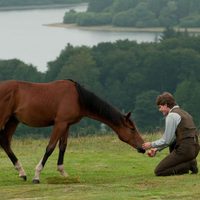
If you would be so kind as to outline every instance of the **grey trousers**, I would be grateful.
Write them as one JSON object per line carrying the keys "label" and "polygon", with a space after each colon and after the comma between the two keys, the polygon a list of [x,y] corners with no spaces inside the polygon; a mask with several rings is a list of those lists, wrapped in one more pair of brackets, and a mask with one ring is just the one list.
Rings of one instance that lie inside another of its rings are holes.
{"label": "grey trousers", "polygon": [[187,138],[183,140],[182,139],[181,143],[177,145],[178,144],[175,145],[173,151],[171,148],[171,153],[162,160],[156,167],[154,172],[156,176],[163,176],[178,175],[188,173],[190,169],[195,162],[197,156],[199,152],[200,148],[198,141],[198,139],[191,138]]}

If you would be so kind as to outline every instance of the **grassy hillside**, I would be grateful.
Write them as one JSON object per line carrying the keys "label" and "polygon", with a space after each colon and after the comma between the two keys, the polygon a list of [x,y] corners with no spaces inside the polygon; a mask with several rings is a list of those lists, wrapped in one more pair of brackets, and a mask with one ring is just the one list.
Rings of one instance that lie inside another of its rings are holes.
{"label": "grassy hillside", "polygon": [[[198,199],[200,195],[199,185],[200,179],[200,175],[186,175],[166,177],[155,177],[153,173],[154,168],[159,161],[167,154],[167,150],[159,154],[154,158],[149,158],[145,155],[139,154],[129,146],[122,142],[114,135],[109,136],[76,138],[70,138],[68,148],[65,157],[65,168],[69,174],[69,178],[62,178],[56,170],[56,166],[58,151],[57,149],[49,159],[41,175],[41,183],[37,185],[32,184],[32,178],[34,174],[34,169],[43,154],[48,141],[45,139],[40,140],[30,139],[19,140],[15,139],[13,142],[13,148],[25,168],[28,178],[27,182],[20,180],[17,173],[8,159],[4,152],[0,150],[0,200],[16,199],[27,199],[70,200],[105,200],[109,199],[124,200],[135,200],[139,199],[143,200],[158,199]],[[151,136],[151,139],[158,136]]]}

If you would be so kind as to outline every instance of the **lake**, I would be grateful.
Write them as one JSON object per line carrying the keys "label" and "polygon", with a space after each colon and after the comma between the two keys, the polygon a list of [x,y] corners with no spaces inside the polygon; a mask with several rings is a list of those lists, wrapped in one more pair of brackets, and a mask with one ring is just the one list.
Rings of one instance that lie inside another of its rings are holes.
{"label": "lake", "polygon": [[0,34],[0,59],[11,59],[16,58],[28,64],[31,64],[37,67],[38,71],[45,72],[47,69],[47,63],[56,59],[68,43],[74,46],[82,46],[80,45],[92,46],[102,42],[113,42],[120,39],[125,39],[134,40],[139,43],[144,42],[150,42],[155,41],[155,38],[158,37],[158,33],[140,32],[133,32],[129,31],[125,32],[117,31],[106,31],[84,30],[76,28],[63,28],[47,26],[47,24],[58,23],[62,23],[65,12],[73,9],[79,12],[85,11],[87,8],[87,4],[76,5],[66,6],[62,8],[25,10],[7,11],[0,11],[0,25],[1,29]]}

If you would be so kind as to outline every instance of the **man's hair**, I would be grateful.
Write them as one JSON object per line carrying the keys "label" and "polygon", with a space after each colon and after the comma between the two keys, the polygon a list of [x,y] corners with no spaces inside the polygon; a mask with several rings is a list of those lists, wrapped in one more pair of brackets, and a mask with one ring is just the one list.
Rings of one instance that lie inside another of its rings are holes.
{"label": "man's hair", "polygon": [[162,94],[157,97],[156,101],[156,105],[166,105],[166,103],[168,107],[171,108],[175,106],[176,104],[176,102],[172,94],[168,92],[163,92]]}

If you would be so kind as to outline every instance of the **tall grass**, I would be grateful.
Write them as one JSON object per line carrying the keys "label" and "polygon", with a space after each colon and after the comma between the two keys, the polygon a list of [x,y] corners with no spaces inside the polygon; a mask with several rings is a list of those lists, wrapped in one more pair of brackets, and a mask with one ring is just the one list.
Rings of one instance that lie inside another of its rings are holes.
{"label": "tall grass", "polygon": [[[14,151],[23,165],[29,179],[25,182],[18,178],[18,174],[5,154],[1,149],[0,152],[0,200],[15,199],[15,200],[24,199],[31,199],[38,200],[42,199],[55,200],[106,200],[110,199],[123,200],[134,200],[140,199],[144,200],[157,199],[199,199],[200,195],[200,175],[187,175],[164,177],[155,177],[153,171],[158,162],[168,153],[167,149],[160,153],[154,158],[150,158],[146,155],[140,154],[129,146],[121,141],[114,135],[104,136],[93,136],[73,138],[69,138],[68,147],[65,156],[65,168],[69,175],[68,178],[62,178],[56,170],[56,166],[58,154],[57,148],[47,162],[45,167],[41,174],[41,183],[37,185],[32,184],[32,179],[35,167],[43,155],[47,144],[49,140],[43,139],[38,140],[34,139],[14,139],[12,145]],[[143,137],[146,139],[155,139],[158,135],[153,134]]]}

